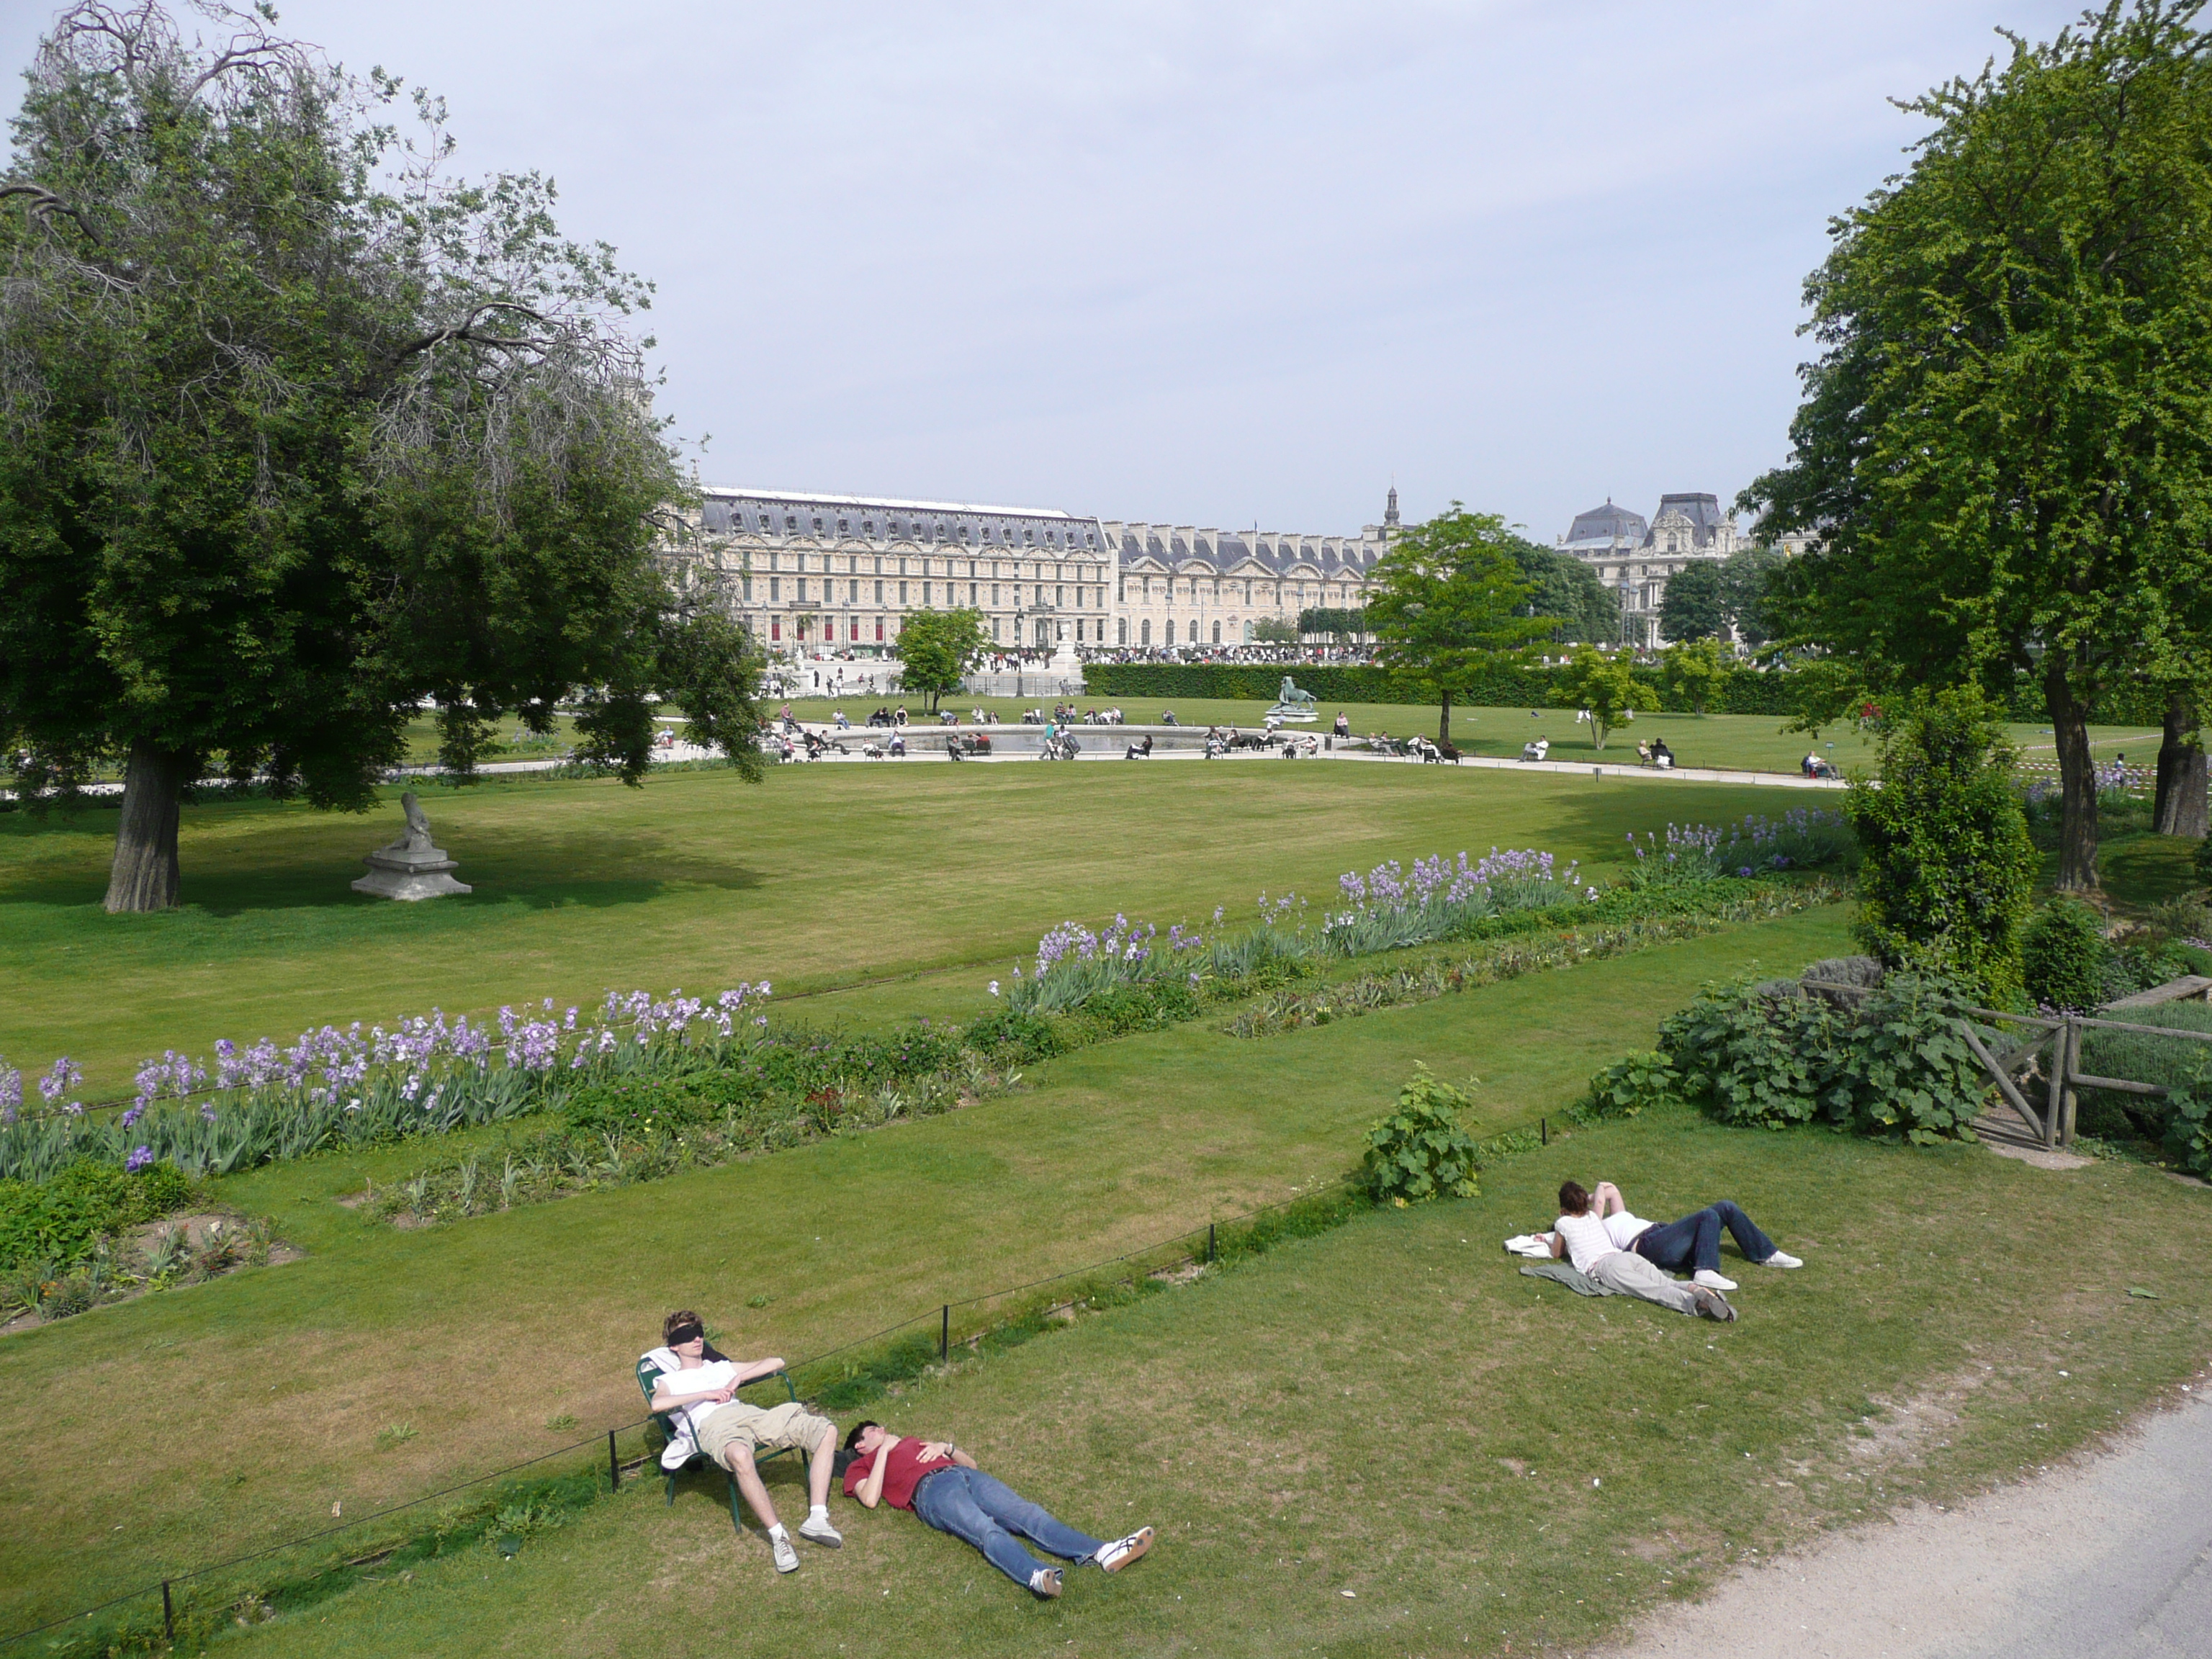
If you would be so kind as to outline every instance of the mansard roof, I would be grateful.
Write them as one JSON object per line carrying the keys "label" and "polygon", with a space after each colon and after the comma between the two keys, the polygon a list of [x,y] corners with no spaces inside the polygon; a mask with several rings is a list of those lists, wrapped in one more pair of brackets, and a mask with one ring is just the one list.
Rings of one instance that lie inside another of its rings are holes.
{"label": "mansard roof", "polygon": [[1077,546],[1079,537],[1094,536],[1093,552],[1110,551],[1097,520],[1055,509],[704,486],[701,512],[702,526],[712,532],[834,537],[855,532],[836,532],[830,520],[842,517],[848,525],[883,523],[888,538],[950,542],[974,546],[1042,547]]}
{"label": "mansard roof", "polygon": [[1634,544],[1641,541],[1650,527],[1643,516],[1626,507],[1618,506],[1608,498],[1604,506],[1576,515],[1566,538],[1571,544],[1589,542],[1608,543],[1617,538]]}

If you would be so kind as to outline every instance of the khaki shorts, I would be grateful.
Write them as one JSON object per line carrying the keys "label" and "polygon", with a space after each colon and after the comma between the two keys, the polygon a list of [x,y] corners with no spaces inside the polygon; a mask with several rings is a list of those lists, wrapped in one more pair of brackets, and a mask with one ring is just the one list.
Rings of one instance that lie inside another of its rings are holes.
{"label": "khaki shorts", "polygon": [[719,1407],[697,1428],[696,1439],[700,1449],[714,1462],[727,1467],[726,1449],[739,1443],[756,1457],[796,1448],[811,1455],[836,1433],[832,1422],[807,1412],[802,1402],[790,1401],[766,1410],[741,1401],[732,1401]]}

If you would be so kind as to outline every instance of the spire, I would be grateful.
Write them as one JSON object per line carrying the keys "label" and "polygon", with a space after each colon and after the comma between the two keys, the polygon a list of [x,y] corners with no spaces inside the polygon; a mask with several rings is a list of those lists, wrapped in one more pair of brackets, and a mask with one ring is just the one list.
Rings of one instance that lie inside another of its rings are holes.
{"label": "spire", "polygon": [[1398,494],[1394,483],[1389,489],[1384,522],[1385,529],[1395,529],[1399,527],[1401,521],[1398,501]]}

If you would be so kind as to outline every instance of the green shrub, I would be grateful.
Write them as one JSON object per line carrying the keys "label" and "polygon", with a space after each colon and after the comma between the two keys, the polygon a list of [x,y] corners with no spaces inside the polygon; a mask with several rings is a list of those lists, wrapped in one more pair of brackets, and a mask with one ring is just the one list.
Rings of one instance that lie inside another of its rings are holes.
{"label": "green shrub", "polygon": [[1578,1122],[1638,1115],[1647,1107],[1659,1105],[1679,1097],[1682,1078],[1668,1055],[1656,1050],[1632,1054],[1592,1075],[1588,1095],[1570,1113]]}
{"label": "green shrub", "polygon": [[593,1084],[568,1095],[562,1110],[571,1127],[594,1134],[612,1133],[626,1137],[640,1135],[650,1129],[674,1130],[710,1121],[720,1116],[720,1108],[705,1098],[689,1077],[647,1077]]}
{"label": "green shrub", "polygon": [[43,1182],[0,1182],[0,1267],[40,1263],[66,1268],[91,1255],[98,1241],[189,1206],[195,1195],[191,1183],[173,1164],[155,1164],[131,1174],[87,1159],[72,1164],[51,1180]]}
{"label": "green shrub", "polygon": [[2012,1006],[2021,994],[2021,936],[2038,866],[2014,774],[2014,756],[1993,710],[1978,690],[1963,687],[1922,696],[1883,729],[1879,784],[1855,778],[1844,805],[1863,851],[1856,879],[1861,906],[1853,933],[1863,946],[1891,967],[1956,975],[1998,1006]]}
{"label": "green shrub", "polygon": [[1361,1171],[1361,1181],[1374,1200],[1401,1206],[1440,1196],[1472,1197],[1478,1193],[1479,1148],[1461,1124],[1460,1114],[1471,1104],[1464,1092],[1432,1077],[1424,1066],[1401,1090],[1395,1112],[1370,1127]]}
{"label": "green shrub", "polygon": [[2201,1178],[2212,1179],[2212,1060],[2200,1061],[2185,1081],[2165,1102],[2168,1113],[2162,1139],[2162,1149],[2168,1160]]}
{"label": "green shrub", "polygon": [[1031,1064],[1060,1053],[1064,1046],[1060,1033],[1049,1019],[1040,1016],[1006,1010],[979,1019],[965,1028],[964,1041],[970,1048],[996,1061],[1015,1064]]}
{"label": "green shrub", "polygon": [[2106,969],[2111,951],[2096,913],[2076,901],[2060,898],[2039,909],[2025,931],[2021,955],[2025,989],[2039,1005],[2065,1009],[2089,1009],[2106,1000]]}

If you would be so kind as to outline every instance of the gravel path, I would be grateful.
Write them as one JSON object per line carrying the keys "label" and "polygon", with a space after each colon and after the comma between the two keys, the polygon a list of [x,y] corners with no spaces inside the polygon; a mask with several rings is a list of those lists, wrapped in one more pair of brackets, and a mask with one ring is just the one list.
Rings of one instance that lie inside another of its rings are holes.
{"label": "gravel path", "polygon": [[1616,1659],[2203,1659],[2212,1653],[2212,1400],[2201,1380],[2177,1409],[2148,1417],[2113,1450],[1943,1512],[1923,1506],[1893,1522],[1826,1540],[1802,1553],[1740,1573],[1704,1601],[1656,1613]]}

